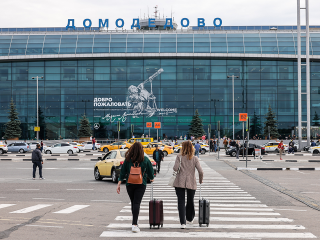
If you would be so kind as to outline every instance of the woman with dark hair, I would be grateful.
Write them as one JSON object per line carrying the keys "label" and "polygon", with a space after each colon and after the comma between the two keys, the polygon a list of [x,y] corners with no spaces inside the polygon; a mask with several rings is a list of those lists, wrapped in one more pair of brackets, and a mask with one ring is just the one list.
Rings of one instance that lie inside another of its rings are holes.
{"label": "woman with dark hair", "polygon": [[142,184],[131,184],[127,182],[126,185],[127,192],[131,201],[132,221],[132,232],[140,232],[140,230],[137,223],[140,209],[140,205],[144,194],[146,189],[147,179],[148,176],[151,182],[154,178],[154,173],[152,165],[148,157],[144,156],[143,145],[139,142],[135,142],[126,153],[124,162],[121,168],[117,189],[117,193],[120,194],[120,186],[124,179],[128,179],[132,166],[137,166],[141,167],[142,179]]}
{"label": "woman with dark hair", "polygon": [[[200,164],[198,157],[194,156],[195,151],[191,141],[186,141],[182,143],[181,153],[177,156],[173,170],[177,172],[179,168],[180,168],[173,185],[175,189],[178,200],[178,207],[181,229],[184,229],[186,226],[186,219],[188,224],[192,224],[195,216],[194,199],[195,194],[197,187],[196,179],[195,174],[195,169],[197,169],[199,176],[199,183],[202,184],[203,180],[203,171]],[[187,203],[185,206],[185,192],[187,192]]]}

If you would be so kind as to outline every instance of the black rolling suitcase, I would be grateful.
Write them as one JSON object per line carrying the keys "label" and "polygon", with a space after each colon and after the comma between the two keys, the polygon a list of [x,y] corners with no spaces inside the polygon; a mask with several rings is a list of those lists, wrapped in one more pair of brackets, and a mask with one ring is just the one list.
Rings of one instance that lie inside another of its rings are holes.
{"label": "black rolling suitcase", "polygon": [[200,185],[200,189],[199,206],[199,219],[198,217],[199,225],[201,228],[202,224],[206,224],[208,228],[210,221],[210,201],[206,199],[202,198],[201,200],[201,183]]}
{"label": "black rolling suitcase", "polygon": [[151,199],[149,202],[149,220],[150,228],[157,226],[159,230],[160,226],[163,227],[163,202],[162,200],[154,199],[153,196],[153,182],[151,183],[152,187],[151,195]]}

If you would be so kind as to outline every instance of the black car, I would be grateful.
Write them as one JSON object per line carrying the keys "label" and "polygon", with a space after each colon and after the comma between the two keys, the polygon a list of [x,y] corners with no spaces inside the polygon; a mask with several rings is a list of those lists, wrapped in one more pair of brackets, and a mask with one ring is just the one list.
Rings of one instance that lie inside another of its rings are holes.
{"label": "black car", "polygon": [[[265,148],[255,144],[250,144],[249,142],[248,155],[249,156],[254,156],[254,152],[256,148],[261,149],[261,155],[264,155],[265,153]],[[233,147],[227,150],[226,154],[232,156],[232,157],[236,157],[236,149],[237,148]],[[239,156],[242,156],[243,154],[243,149],[244,151],[244,155],[246,155],[246,150],[243,146],[242,144],[239,150]]]}

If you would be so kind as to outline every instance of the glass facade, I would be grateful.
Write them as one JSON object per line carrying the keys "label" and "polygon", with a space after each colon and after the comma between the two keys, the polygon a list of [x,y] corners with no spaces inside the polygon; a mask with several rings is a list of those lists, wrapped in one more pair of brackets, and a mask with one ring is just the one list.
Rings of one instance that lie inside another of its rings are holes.
{"label": "glass facade", "polygon": [[[252,124],[263,124],[269,104],[277,116],[280,134],[289,135],[298,124],[297,111],[297,65],[294,55],[297,51],[295,33],[252,33],[248,32],[205,34],[199,33],[185,34],[172,33],[160,34],[99,34],[53,34],[49,35],[33,34],[0,34],[0,137],[4,136],[4,125],[7,121],[9,104],[11,97],[16,104],[23,131],[22,139],[35,139],[33,128],[36,124],[36,81],[31,77],[44,76],[39,81],[39,119],[41,130],[40,139],[76,138],[80,118],[84,113],[88,116],[96,138],[118,138],[116,121],[121,121],[120,138],[129,138],[131,134],[131,124],[134,124],[134,132],[135,136],[150,134],[145,122],[162,122],[159,136],[166,135],[170,137],[186,135],[194,112],[198,109],[205,128],[210,123],[212,127],[212,135],[216,134],[217,121],[221,121],[221,134],[232,137],[233,105],[232,84],[231,75],[240,76],[234,80],[235,135],[242,135],[242,124],[238,120],[238,114],[243,112],[258,119],[256,123],[251,120]],[[311,60],[311,119],[320,112],[320,61]],[[320,55],[320,33],[311,33],[310,55]],[[117,53],[151,53],[149,56],[95,56],[81,55],[88,54]],[[250,56],[199,56],[195,53],[246,53]],[[305,65],[302,69],[302,92],[305,92]],[[305,94],[302,105],[303,121],[306,121]],[[160,54],[185,53],[184,57],[171,55],[166,57]],[[29,55],[42,55],[46,60],[34,59]],[[51,57],[58,54],[63,55],[70,54],[68,59],[61,57]],[[261,54],[278,54],[265,59]],[[281,54],[291,54],[292,58],[281,58]],[[156,137],[156,130],[151,128],[151,135]],[[255,129],[251,134],[264,134]],[[16,56],[23,58],[9,59]]]}

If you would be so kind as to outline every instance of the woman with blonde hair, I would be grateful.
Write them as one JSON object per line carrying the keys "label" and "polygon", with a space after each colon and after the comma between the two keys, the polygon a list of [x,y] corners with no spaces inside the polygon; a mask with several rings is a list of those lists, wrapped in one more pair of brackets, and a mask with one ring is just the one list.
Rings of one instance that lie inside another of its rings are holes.
{"label": "woman with blonde hair", "polygon": [[[175,189],[178,201],[178,207],[181,229],[184,229],[186,226],[186,219],[188,224],[192,224],[195,216],[194,199],[195,194],[197,187],[195,172],[195,169],[197,169],[199,176],[199,183],[202,184],[203,178],[203,171],[200,164],[198,157],[194,156],[195,151],[191,141],[186,141],[182,143],[181,153],[177,156],[173,170],[178,172],[175,180],[173,185]],[[185,192],[187,192],[187,203],[185,206]]]}

